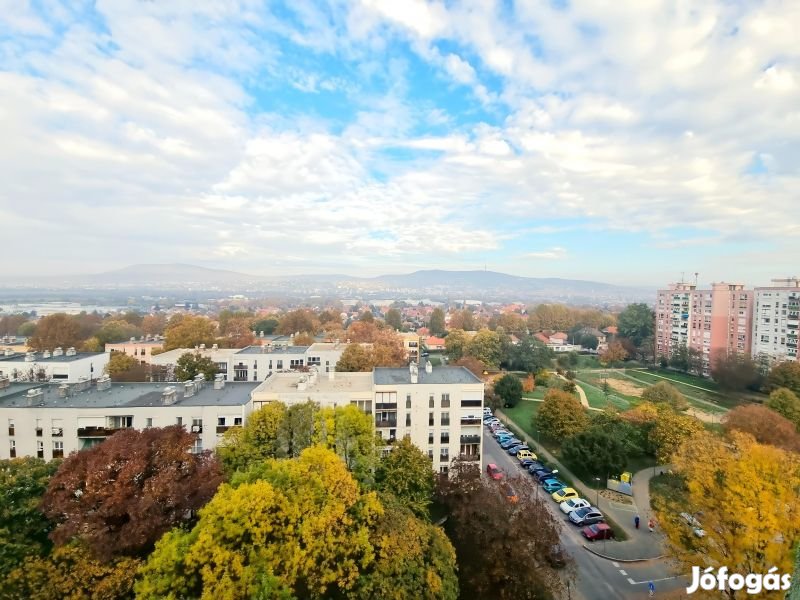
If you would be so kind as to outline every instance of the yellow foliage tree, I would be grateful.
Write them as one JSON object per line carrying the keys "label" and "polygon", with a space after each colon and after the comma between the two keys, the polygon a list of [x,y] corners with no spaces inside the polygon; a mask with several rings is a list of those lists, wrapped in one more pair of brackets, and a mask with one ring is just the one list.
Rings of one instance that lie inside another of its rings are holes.
{"label": "yellow foliage tree", "polygon": [[[774,566],[781,573],[792,573],[792,549],[800,540],[800,520],[796,517],[800,504],[800,456],[772,446],[759,444],[748,434],[733,432],[728,440],[704,432],[691,436],[674,455],[675,470],[685,479],[686,499],[667,500],[660,514],[660,521],[668,540],[672,555],[681,566],[727,567],[730,573],[766,573]],[[679,514],[684,512],[696,515],[706,535],[698,537]],[[785,592],[771,593],[764,590],[758,598],[782,598]],[[737,598],[746,596],[745,590],[737,592],[729,590],[728,598]]]}
{"label": "yellow foliage tree", "polygon": [[177,315],[171,319],[167,325],[164,333],[165,337],[164,350],[169,350],[179,348],[192,348],[200,344],[205,344],[210,346],[214,341],[215,337],[215,325],[207,318],[202,316],[182,315]]}
{"label": "yellow foliage tree", "polygon": [[533,392],[535,388],[535,382],[533,374],[529,373],[523,383],[523,391],[527,393]]}
{"label": "yellow foliage tree", "polygon": [[225,432],[221,443],[217,449],[217,454],[226,472],[230,474],[237,470],[245,469],[250,465],[268,458],[272,458],[284,456],[281,449],[280,434],[287,415],[286,406],[280,402],[271,402],[250,415],[244,427],[234,427]]}

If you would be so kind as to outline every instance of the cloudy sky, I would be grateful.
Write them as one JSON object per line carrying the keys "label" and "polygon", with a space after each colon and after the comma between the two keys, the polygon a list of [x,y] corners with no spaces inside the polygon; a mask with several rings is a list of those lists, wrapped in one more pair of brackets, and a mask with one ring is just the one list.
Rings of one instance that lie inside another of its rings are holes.
{"label": "cloudy sky", "polygon": [[136,263],[182,262],[265,274],[335,272],[366,276],[428,268],[487,268],[521,275],[570,277],[636,284],[661,284],[698,271],[701,281],[722,280],[759,284],[800,271],[800,2],[708,0],[553,1],[295,0],[291,2],[172,0],[0,0],[0,215],[6,274],[93,273]]}

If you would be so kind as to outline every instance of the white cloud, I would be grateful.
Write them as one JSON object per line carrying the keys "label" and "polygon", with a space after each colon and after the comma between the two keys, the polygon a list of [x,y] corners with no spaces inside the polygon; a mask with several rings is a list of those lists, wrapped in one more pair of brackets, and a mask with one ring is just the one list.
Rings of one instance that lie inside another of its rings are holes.
{"label": "white cloud", "polygon": [[552,247],[546,250],[531,252],[524,254],[524,258],[546,260],[559,260],[564,258],[568,255],[566,249],[559,247]]}

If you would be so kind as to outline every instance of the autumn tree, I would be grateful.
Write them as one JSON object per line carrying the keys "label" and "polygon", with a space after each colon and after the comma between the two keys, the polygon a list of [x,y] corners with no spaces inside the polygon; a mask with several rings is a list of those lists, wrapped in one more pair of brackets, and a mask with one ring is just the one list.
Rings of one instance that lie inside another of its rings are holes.
{"label": "autumn tree", "polygon": [[480,379],[482,379],[485,368],[486,368],[483,362],[474,357],[469,356],[465,356],[452,363],[455,366],[462,366],[471,371],[474,375]]}
{"label": "autumn tree", "polygon": [[35,351],[54,350],[57,346],[65,349],[69,347],[77,347],[84,338],[81,336],[80,325],[72,316],[62,313],[57,313],[40,318],[38,322],[34,334],[28,340],[28,346]]}
{"label": "autumn tree", "polygon": [[3,598],[29,598],[39,600],[84,599],[89,600],[120,600],[133,597],[134,575],[141,564],[140,559],[128,557],[109,558],[103,559],[93,556],[88,549],[77,544],[71,544],[54,549],[49,556],[29,558],[24,565],[13,570],[4,581],[3,590]]}
{"label": "autumn tree", "polygon": [[350,324],[346,332],[347,339],[355,343],[372,343],[378,334],[379,330],[377,323],[373,321],[365,321],[357,320]]}
{"label": "autumn tree", "polygon": [[534,377],[532,373],[529,373],[523,383],[523,393],[532,393],[535,389],[535,381]]}
{"label": "autumn tree", "polygon": [[[243,348],[252,345],[255,341],[255,336],[252,330],[253,317],[247,316],[235,316],[228,319],[225,324],[224,331],[221,331],[227,346],[233,348]],[[239,315],[242,313],[233,313]]]}
{"label": "autumn tree", "polygon": [[490,367],[498,367],[503,356],[503,349],[501,337],[498,332],[487,329],[482,329],[467,342],[464,354],[474,357]]}
{"label": "autumn tree", "polygon": [[[778,573],[790,573],[793,565],[792,550],[800,538],[800,521],[797,517],[798,493],[800,486],[800,456],[769,445],[760,444],[747,434],[733,432],[727,440],[704,432],[699,432],[687,440],[673,457],[674,470],[684,479],[685,498],[665,499],[660,509],[660,522],[667,537],[672,557],[684,569],[697,564],[701,568],[726,566],[731,573],[766,573],[775,566]],[[697,516],[706,535],[697,537],[680,515],[688,508]],[[723,595],[731,599],[743,597],[743,593],[729,588]],[[772,594],[767,593],[758,594],[765,598],[783,598],[783,592]]]}
{"label": "autumn tree", "polygon": [[668,405],[675,410],[682,411],[688,409],[689,405],[687,399],[671,384],[665,381],[661,381],[646,388],[642,393],[641,398],[645,401],[651,402],[655,404],[663,403]]}
{"label": "autumn tree", "polygon": [[163,334],[167,324],[167,317],[162,313],[153,314],[144,316],[141,324],[141,328],[144,334],[149,335],[161,335]]}
{"label": "autumn tree", "polygon": [[546,393],[537,413],[534,417],[534,425],[545,435],[553,439],[562,440],[586,430],[589,425],[589,419],[584,408],[575,396],[562,390],[550,389]]}
{"label": "autumn tree", "polygon": [[6,336],[7,335],[12,335],[16,336],[20,327],[28,321],[28,317],[21,314],[13,314],[0,317],[0,335]]}
{"label": "autumn tree", "polygon": [[395,308],[392,308],[387,311],[385,318],[385,321],[388,326],[395,330],[402,330],[402,316],[399,310]]}
{"label": "autumn tree", "polygon": [[299,309],[287,313],[281,318],[277,329],[277,333],[287,335],[292,333],[305,332],[315,334],[318,330],[320,326],[319,321],[314,313],[307,309]]}
{"label": "autumn tree", "polygon": [[371,309],[367,308],[361,312],[358,316],[357,320],[361,322],[372,323],[375,321],[373,313]]}
{"label": "autumn tree", "polygon": [[766,383],[767,391],[773,391],[780,388],[786,388],[800,396],[800,362],[792,361],[787,361],[778,364],[771,369],[768,375]]}
{"label": "autumn tree", "polygon": [[373,366],[373,358],[370,351],[359,344],[355,343],[351,343],[345,347],[339,360],[337,361],[335,369],[339,372],[368,372],[372,370]]}
{"label": "autumn tree", "polygon": [[428,322],[428,328],[431,334],[435,336],[443,336],[445,333],[445,316],[444,311],[440,308],[434,308]]}
{"label": "autumn tree", "polygon": [[522,336],[527,334],[527,322],[524,316],[517,313],[503,313],[492,318],[489,322],[489,328],[495,330],[499,327],[509,334],[514,334],[518,336]]}
{"label": "autumn tree", "polygon": [[285,456],[280,439],[280,434],[287,416],[287,410],[286,405],[280,402],[271,402],[251,413],[243,427],[235,427],[226,431],[221,442],[216,449],[217,455],[224,468],[226,473],[231,474],[238,470],[246,470],[249,466],[263,461],[270,458],[276,458]]}
{"label": "autumn tree", "polygon": [[445,338],[445,350],[448,357],[451,361],[455,361],[461,358],[465,355],[467,347],[468,339],[463,330],[451,330]]}
{"label": "autumn tree", "polygon": [[95,337],[99,340],[100,344],[104,345],[108,343],[113,343],[125,341],[141,336],[141,329],[127,321],[122,319],[110,319],[105,321],[100,329],[95,333]]}
{"label": "autumn tree", "polygon": [[673,455],[684,442],[704,430],[702,423],[694,417],[676,412],[667,404],[656,405],[649,402],[644,402],[621,415],[626,421],[642,429],[646,437],[648,453],[654,454],[661,465],[669,463]]}
{"label": "autumn tree", "polygon": [[475,331],[477,327],[476,321],[474,315],[470,310],[465,308],[465,309],[453,312],[450,317],[449,326],[450,330],[458,329],[466,331]]}
{"label": "autumn tree", "polygon": [[118,432],[97,446],[71,455],[65,459],[51,480],[42,501],[42,511],[57,524],[50,537],[59,546],[77,538],[81,540],[100,557],[146,554],[162,534],[172,527],[186,522],[189,515],[205,504],[214,493],[222,478],[218,461],[208,453],[194,454],[189,453],[196,436],[177,425],[164,428],[126,429]]}
{"label": "autumn tree", "polygon": [[553,331],[567,330],[574,326],[577,322],[577,312],[564,305],[558,304],[540,304],[528,311],[528,328],[532,331],[555,330]]}
{"label": "autumn tree", "polygon": [[292,344],[295,346],[308,346],[312,345],[315,341],[314,336],[308,333],[300,333],[295,335],[292,339]]}
{"label": "autumn tree", "polygon": [[746,354],[740,353],[723,353],[713,358],[711,364],[711,376],[722,390],[742,392],[747,389],[758,390],[761,386],[763,376],[757,363]]}
{"label": "autumn tree", "polygon": [[60,462],[57,460],[49,462],[35,458],[21,458],[9,460],[0,460],[0,538],[0,579],[4,579],[13,568],[34,557],[46,555],[51,545],[48,535],[51,529],[51,525],[38,509],[39,502]]}
{"label": "autumn tree", "polygon": [[196,353],[186,352],[177,359],[175,369],[175,376],[178,381],[186,381],[194,378],[201,373],[207,381],[212,381],[218,371],[218,367],[209,357]]}
{"label": "autumn tree", "polygon": [[769,398],[766,402],[766,406],[784,417],[793,423],[799,432],[800,430],[800,398],[791,390],[787,388],[776,388],[770,394]]}
{"label": "autumn tree", "polygon": [[604,365],[608,365],[620,362],[624,360],[628,357],[628,353],[619,341],[613,341],[608,346],[606,350],[599,354],[599,362]]}
{"label": "autumn tree", "polygon": [[105,372],[114,379],[124,373],[128,372],[137,367],[140,363],[135,357],[121,352],[111,352],[110,354],[109,361],[105,367]]}
{"label": "autumn tree", "polygon": [[214,343],[215,335],[214,324],[207,318],[202,316],[184,315],[176,315],[170,320],[165,329],[164,338],[164,350],[170,350],[178,348],[192,348],[200,344],[205,344],[209,346]]}
{"label": "autumn tree", "polygon": [[481,478],[479,468],[473,463],[455,461],[451,469],[450,478],[440,478],[437,489],[437,498],[447,509],[448,517],[445,528],[456,550],[461,598],[516,600],[520,598],[546,598],[561,597],[565,591],[565,581],[549,562],[550,552],[559,542],[560,524],[544,504],[550,500],[534,494],[534,485],[529,478],[514,478],[508,481],[520,500],[515,503],[509,502],[501,488]]}
{"label": "autumn tree", "polygon": [[512,374],[505,374],[494,382],[494,392],[500,396],[504,406],[513,407],[517,405],[522,397],[523,389],[522,383],[518,377]]}
{"label": "autumn tree", "polygon": [[434,477],[430,459],[406,437],[395,443],[390,453],[381,459],[378,465],[375,476],[375,486],[380,492],[393,494],[401,503],[419,517],[427,519],[429,515],[428,510],[433,497],[434,483]]}
{"label": "autumn tree", "polygon": [[736,407],[724,416],[723,423],[724,429],[729,432],[735,430],[750,434],[757,442],[774,446],[790,451],[800,452],[800,436],[794,423],[773,410],[763,405],[750,404]]}
{"label": "autumn tree", "polygon": [[610,475],[622,473],[627,465],[627,449],[624,442],[613,432],[597,426],[593,426],[585,431],[580,432],[566,440],[562,446],[563,455],[576,469],[590,475],[606,477]]}

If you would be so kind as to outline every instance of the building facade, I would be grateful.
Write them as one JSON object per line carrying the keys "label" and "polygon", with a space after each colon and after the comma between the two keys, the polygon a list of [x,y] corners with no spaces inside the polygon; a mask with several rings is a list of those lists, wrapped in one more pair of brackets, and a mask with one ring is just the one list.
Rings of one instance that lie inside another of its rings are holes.
{"label": "building facade", "polygon": [[798,352],[798,330],[800,326],[800,278],[774,279],[772,287],[755,287],[755,302],[753,320],[752,355],[755,359],[770,365],[780,362],[800,360]]}
{"label": "building facade", "polygon": [[8,378],[11,382],[34,381],[41,382],[55,380],[71,383],[84,380],[88,381],[101,377],[109,360],[109,355],[103,352],[93,353],[79,353],[73,348],[64,349],[56,347],[52,352],[48,351],[40,352],[27,352],[23,353],[6,350],[0,358],[0,378]]}
{"label": "building facade", "polygon": [[105,346],[105,352],[109,353],[114,352],[118,352],[132,356],[142,364],[151,364],[152,354],[153,350],[160,349],[163,345],[163,339],[144,339],[138,340],[131,338],[128,342],[108,343]]}

